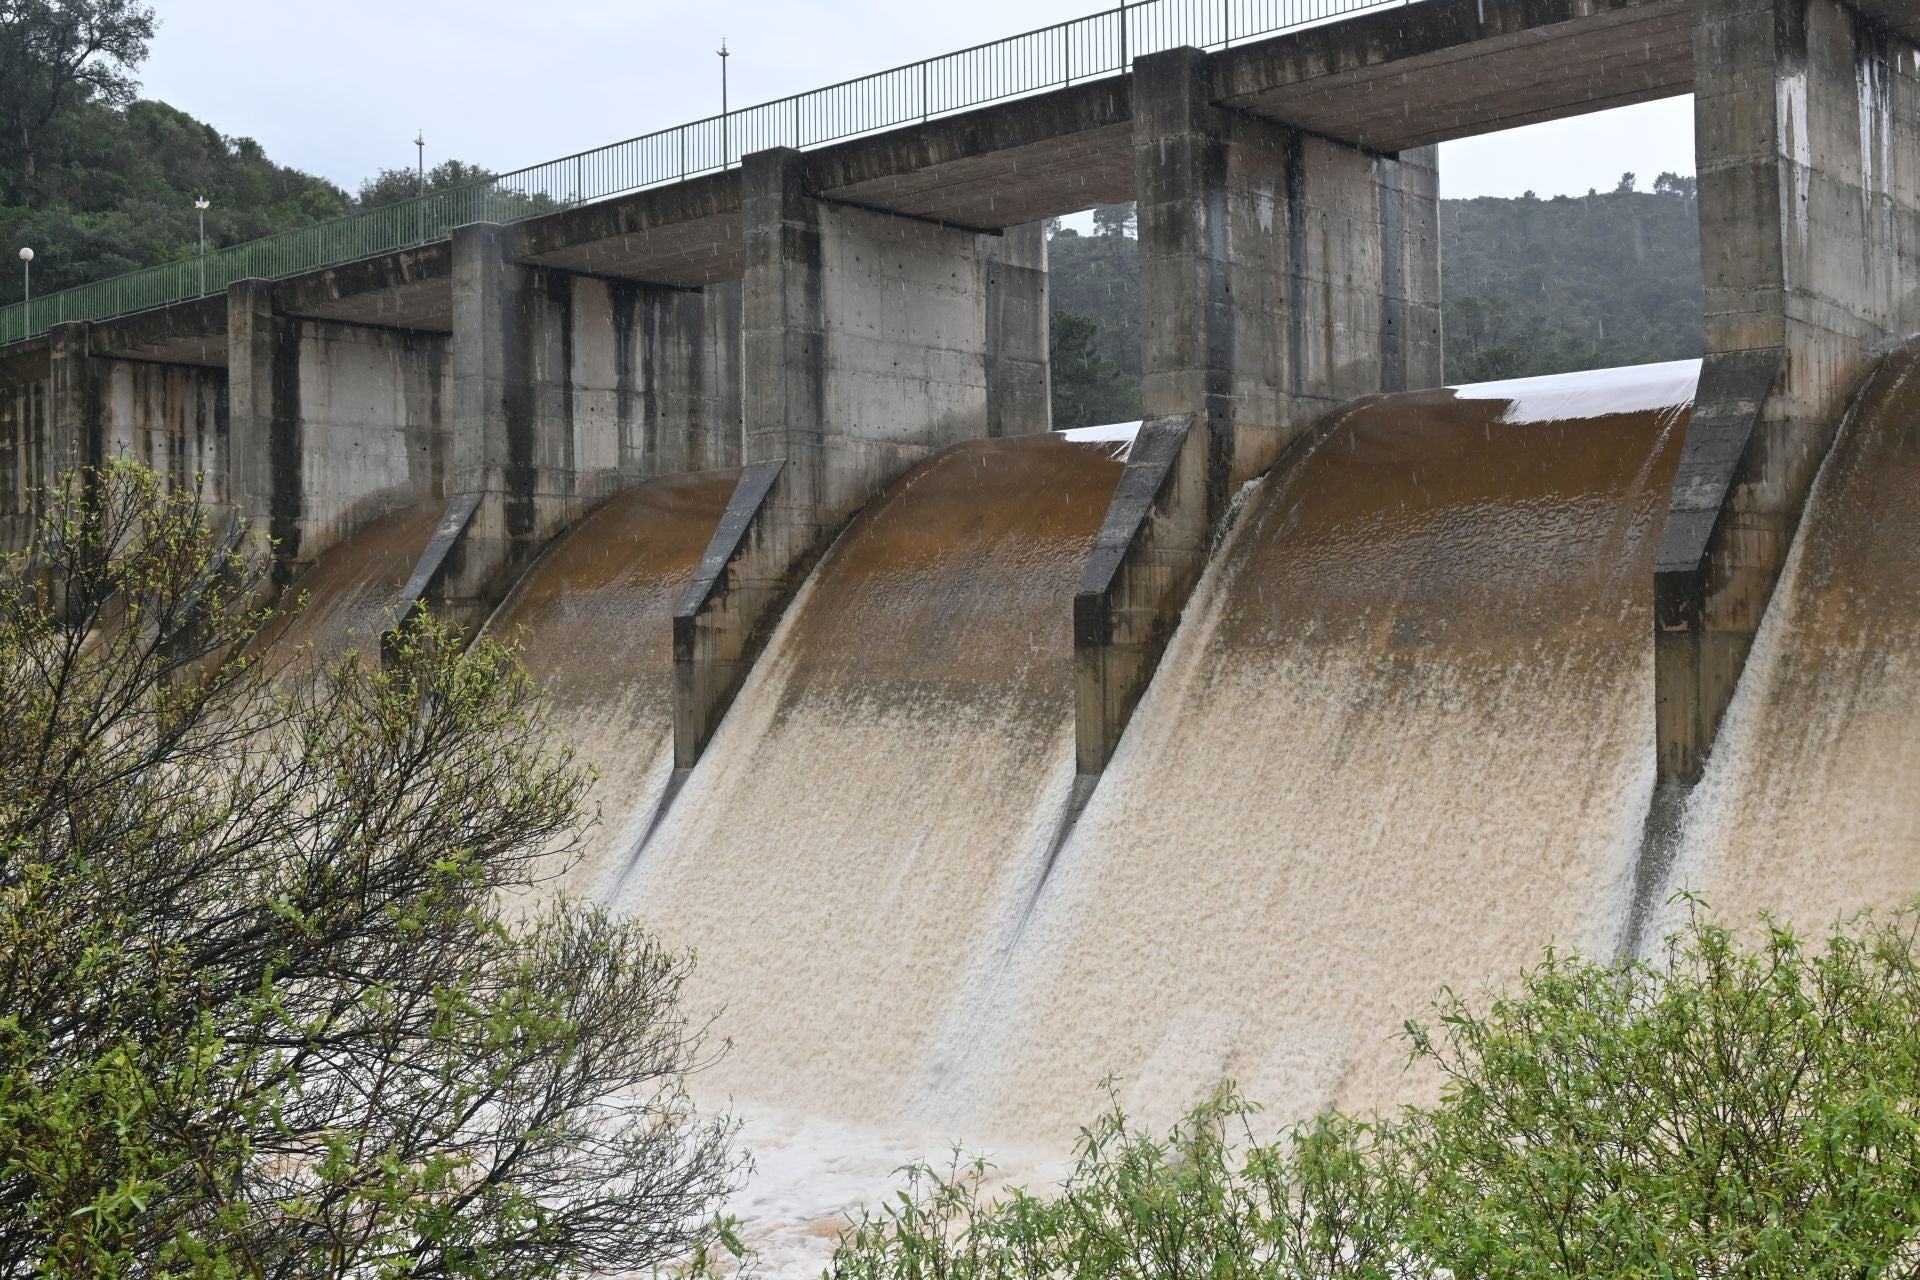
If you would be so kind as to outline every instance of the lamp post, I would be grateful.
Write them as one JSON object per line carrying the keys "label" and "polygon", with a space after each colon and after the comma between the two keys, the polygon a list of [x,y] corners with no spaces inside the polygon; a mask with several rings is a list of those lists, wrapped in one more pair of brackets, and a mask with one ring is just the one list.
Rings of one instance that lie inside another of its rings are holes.
{"label": "lamp post", "polygon": [[730,165],[730,148],[729,125],[727,60],[730,56],[724,37],[717,54],[721,61],[722,81],[722,122],[723,142],[722,153],[723,169]]}
{"label": "lamp post", "polygon": [[205,235],[205,212],[210,206],[210,202],[204,196],[195,198],[195,206],[198,217],[199,292],[203,297],[207,291],[206,280]]}
{"label": "lamp post", "polygon": [[417,195],[424,195],[426,191],[424,161],[424,129],[417,131],[414,143],[417,149]]}
{"label": "lamp post", "polygon": [[31,331],[31,286],[30,273],[31,263],[35,255],[31,247],[22,247],[17,254],[23,265],[23,300],[25,308],[24,314],[23,337]]}

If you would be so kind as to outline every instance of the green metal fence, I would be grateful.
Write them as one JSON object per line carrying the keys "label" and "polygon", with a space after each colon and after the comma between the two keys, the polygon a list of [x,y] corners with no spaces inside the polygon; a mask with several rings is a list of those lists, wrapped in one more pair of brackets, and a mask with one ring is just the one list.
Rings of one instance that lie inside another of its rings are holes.
{"label": "green metal fence", "polygon": [[1121,72],[1138,55],[1183,45],[1211,48],[1413,2],[1409,0],[1139,0],[1072,21],[631,139],[502,175],[70,289],[0,308],[0,345],[40,333],[58,323],[106,318],[222,291],[235,279],[282,277],[446,238],[455,227],[474,222],[511,222],[728,167],[746,154],[773,147],[813,147]]}

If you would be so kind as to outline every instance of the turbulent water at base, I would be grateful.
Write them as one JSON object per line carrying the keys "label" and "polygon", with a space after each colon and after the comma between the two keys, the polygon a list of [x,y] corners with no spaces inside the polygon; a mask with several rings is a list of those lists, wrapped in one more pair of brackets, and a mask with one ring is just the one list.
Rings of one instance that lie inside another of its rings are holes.
{"label": "turbulent water at base", "polygon": [[633,868],[623,906],[654,924],[669,941],[697,945],[700,965],[688,997],[695,1009],[725,1008],[715,1030],[735,1039],[730,1055],[696,1083],[706,1096],[735,1095],[743,1113],[761,1123],[843,1126],[865,1131],[912,1124],[923,1115],[927,1055],[946,992],[983,963],[1035,893],[1073,776],[1071,596],[1122,469],[1123,441],[1079,442],[1054,434],[960,445],[919,465],[853,521],[790,608],[706,754]]}
{"label": "turbulent water at base", "polygon": [[600,817],[559,887],[577,895],[608,897],[664,793],[672,767],[672,616],[720,521],[739,474],[735,469],[656,478],[613,497],[570,530],[536,562],[487,625],[491,634],[518,647],[524,664],[544,692],[545,713],[559,735],[599,774],[587,801]]}
{"label": "turbulent water at base", "polygon": [[392,620],[407,581],[426,548],[446,507],[442,501],[415,505],[384,515],[327,551],[289,587],[288,614],[262,636],[274,663],[324,661],[352,649],[377,660],[380,636]]}
{"label": "turbulent water at base", "polygon": [[1418,1099],[1432,1083],[1406,1077],[1396,1032],[1446,983],[1467,989],[1530,962],[1549,941],[1608,952],[1626,924],[1640,828],[1652,783],[1650,563],[1698,366],[1687,364],[1376,398],[1346,408],[1252,491],[1024,929],[1007,968],[953,1047],[971,1046],[970,1071],[954,1095],[954,1127],[969,1133],[1039,1133],[1061,1142],[1099,1106],[1096,1077],[1113,1071],[1131,1112],[1157,1127],[1229,1076],[1281,1121],[1331,1105],[1360,1109]]}
{"label": "turbulent water at base", "polygon": [[1691,888],[1725,921],[1750,921],[1767,909],[1804,929],[1817,929],[1857,911],[1902,901],[1920,891],[1920,347],[1909,347],[1885,360],[1844,426],[1816,487],[1788,564],[1685,820],[1668,889]]}

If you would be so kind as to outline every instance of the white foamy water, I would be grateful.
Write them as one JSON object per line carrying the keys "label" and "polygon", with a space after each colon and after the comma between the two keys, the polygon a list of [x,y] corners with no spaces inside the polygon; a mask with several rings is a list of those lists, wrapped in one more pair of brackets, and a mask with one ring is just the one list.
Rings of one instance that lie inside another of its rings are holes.
{"label": "white foamy water", "polygon": [[1647,412],[1692,402],[1702,363],[1697,359],[1463,385],[1452,389],[1461,400],[1507,400],[1508,406],[1498,421],[1513,424],[1596,418],[1612,414]]}
{"label": "white foamy water", "polygon": [[[1022,933],[1007,969],[956,1044],[975,1044],[965,1086],[952,1092],[955,1122],[977,1131],[1066,1136],[1098,1106],[1097,1077],[1117,1071],[1128,1108],[1146,1123],[1163,1126],[1222,1077],[1233,1077],[1280,1122],[1332,1105],[1366,1108],[1420,1098],[1432,1082],[1406,1078],[1396,1032],[1446,984],[1469,987],[1516,971],[1551,941],[1604,951],[1616,943],[1629,907],[1639,831],[1652,783],[1650,565],[1684,415],[1672,407],[1590,421],[1508,423],[1505,404],[1432,393],[1395,397],[1350,411],[1313,451],[1256,492],[1217,560]],[[1536,400],[1557,393],[1533,379]]]}
{"label": "white foamy water", "polygon": [[[1688,888],[1705,897],[1719,919],[1741,923],[1768,909],[1801,928],[1815,930],[1862,909],[1899,903],[1920,892],[1920,348],[1890,356],[1835,444],[1685,820],[1667,891]],[[1660,922],[1667,929],[1677,922],[1671,911]]]}
{"label": "white foamy water", "polygon": [[634,866],[622,906],[650,921],[669,942],[695,945],[700,963],[688,997],[695,1011],[718,1011],[717,1034],[733,1037],[733,1050],[699,1087],[736,1098],[744,1115],[800,1113],[868,1132],[920,1127],[927,1118],[925,1056],[947,991],[977,970],[1034,891],[1073,776],[1071,594],[1122,468],[1105,447],[1039,436],[967,444],[920,465],[856,520],[788,612],[705,756]]}

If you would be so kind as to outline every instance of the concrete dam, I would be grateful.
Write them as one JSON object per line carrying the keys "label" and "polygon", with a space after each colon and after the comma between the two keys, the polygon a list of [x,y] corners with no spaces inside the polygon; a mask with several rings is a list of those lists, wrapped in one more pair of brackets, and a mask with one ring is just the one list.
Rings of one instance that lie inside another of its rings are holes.
{"label": "concrete dam", "polygon": [[[695,1087],[740,1109],[761,1163],[741,1211],[776,1266],[803,1266],[842,1211],[954,1137],[1039,1177],[1097,1105],[1106,1074],[1141,1121],[1160,1126],[1225,1076],[1284,1119],[1426,1097],[1391,1037],[1439,989],[1507,976],[1551,942],[1604,954],[1653,947],[1682,886],[1736,917],[1771,908],[1805,925],[1920,892],[1920,16],[1905,0],[1424,0],[1213,48],[1155,48],[1102,76],[821,146],[759,149],[711,172],[148,309],[61,323],[0,348],[0,517],[22,547],[37,485],[64,465],[128,451],[247,524],[302,609],[264,642],[277,658],[369,647],[415,607],[512,639],[545,689],[554,725],[597,769],[600,822],[558,886],[641,918],[701,958],[691,997],[733,1048]],[[1706,308],[1702,360],[1443,389],[1436,142],[1678,93],[1694,94]],[[1138,202],[1143,422],[1060,432],[1049,421],[1045,218],[1124,199]]]}

